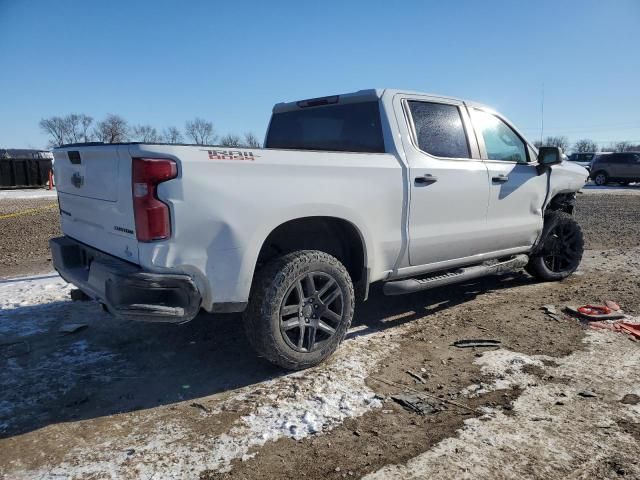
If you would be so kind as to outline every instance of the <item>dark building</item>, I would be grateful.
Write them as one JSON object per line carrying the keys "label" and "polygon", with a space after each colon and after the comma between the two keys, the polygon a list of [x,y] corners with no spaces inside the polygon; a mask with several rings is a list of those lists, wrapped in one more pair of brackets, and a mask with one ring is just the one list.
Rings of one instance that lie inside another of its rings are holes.
{"label": "dark building", "polygon": [[0,189],[7,188],[18,188],[41,187],[45,186],[48,181],[52,165],[53,156],[51,152],[42,150],[22,149],[0,149]]}

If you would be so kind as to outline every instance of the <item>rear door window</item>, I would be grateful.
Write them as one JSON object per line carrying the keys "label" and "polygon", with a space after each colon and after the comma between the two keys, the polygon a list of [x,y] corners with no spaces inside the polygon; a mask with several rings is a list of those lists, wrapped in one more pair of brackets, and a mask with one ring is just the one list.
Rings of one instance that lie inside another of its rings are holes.
{"label": "rear door window", "polygon": [[417,101],[409,101],[408,103],[414,125],[416,140],[420,149],[429,154],[440,157],[457,158],[470,158],[470,151],[468,141],[459,109],[456,105]]}
{"label": "rear door window", "polygon": [[628,155],[624,154],[614,154],[609,157],[609,163],[618,164],[623,164],[628,163]]}
{"label": "rear door window", "polygon": [[265,144],[265,148],[335,151],[379,153],[385,153],[379,106],[377,101],[355,103],[339,104],[317,107],[309,107],[273,114]]}

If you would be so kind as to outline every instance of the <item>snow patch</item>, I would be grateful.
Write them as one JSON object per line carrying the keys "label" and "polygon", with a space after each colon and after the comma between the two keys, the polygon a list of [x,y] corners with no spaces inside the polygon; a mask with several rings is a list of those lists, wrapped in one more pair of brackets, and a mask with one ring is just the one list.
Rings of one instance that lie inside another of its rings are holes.
{"label": "snow patch", "polygon": [[[127,422],[131,433],[124,438],[119,438],[117,448],[106,445],[91,445],[70,451],[62,464],[40,471],[13,472],[14,478],[31,478],[44,474],[77,477],[180,479],[192,478],[194,471],[210,470],[229,471],[233,460],[245,461],[259,453],[254,450],[270,441],[286,438],[300,439],[332,430],[347,418],[360,416],[371,409],[382,407],[381,401],[365,383],[367,376],[375,370],[379,362],[397,346],[390,338],[389,334],[375,333],[368,336],[345,341],[331,360],[313,369],[299,372],[238,390],[231,398],[222,402],[212,412],[202,414],[210,418],[224,410],[239,408],[250,412],[235,421],[226,432],[209,438],[174,419],[170,421],[157,409]],[[158,429],[150,436],[148,429],[149,422],[159,423]],[[123,451],[130,445],[135,446],[136,454],[128,455]],[[131,421],[141,425],[140,434],[136,425],[130,425]]]}
{"label": "snow patch", "polygon": [[[55,400],[73,389],[88,374],[99,374],[108,377],[113,370],[122,368],[121,363],[115,360],[116,355],[106,350],[95,349],[85,339],[62,345],[59,350],[40,355],[27,355],[39,341],[30,337],[49,332],[61,318],[72,319],[86,317],[88,308],[95,309],[93,304],[80,305],[69,300],[70,286],[56,274],[43,275],[0,280],[0,343],[4,344],[3,354],[0,358],[0,433],[22,422],[32,414],[34,407],[44,402]],[[89,368],[96,371],[90,373]]]}
{"label": "snow patch", "polygon": [[92,349],[86,340],[79,340],[52,354],[41,358],[36,364],[29,364],[24,368],[16,358],[9,358],[0,372],[0,389],[2,396],[0,403],[0,432],[7,430],[15,424],[19,424],[32,414],[33,407],[45,402],[54,401],[70,391],[90,372],[87,368],[92,368],[106,378],[116,368],[122,367],[119,362],[114,361],[116,355],[108,351]]}
{"label": "snow patch", "polygon": [[523,371],[524,366],[529,366],[544,367],[542,360],[549,357],[539,356],[534,357],[504,349],[499,349],[492,351],[486,352],[480,357],[476,358],[474,363],[480,366],[482,375],[491,377],[491,383],[483,383],[471,385],[462,390],[461,394],[466,396],[475,397],[497,390],[517,388],[523,388],[536,383],[536,377]]}
{"label": "snow patch", "polygon": [[[403,464],[387,466],[363,478],[367,480],[477,478],[494,478],[499,471],[504,478],[610,478],[613,473],[610,466],[611,459],[637,457],[637,441],[620,426],[620,422],[635,423],[640,413],[640,406],[623,405],[618,402],[627,393],[640,392],[640,375],[636,367],[640,362],[640,350],[635,342],[631,342],[622,334],[599,331],[587,332],[585,343],[587,348],[563,358],[556,358],[557,367],[541,366],[545,372],[556,379],[571,378],[571,382],[531,382],[516,368],[489,386],[488,390],[501,386],[528,384],[514,404],[510,416],[497,409],[488,409],[483,417],[466,420],[456,437],[445,439],[429,450]],[[499,365],[508,368],[516,354],[504,351],[493,355],[484,354],[478,361],[486,371],[492,371]],[[624,467],[629,478],[640,478],[640,464],[626,462]],[[543,358],[523,355],[516,364],[540,365],[535,362]],[[597,397],[585,399],[578,394],[586,389],[596,392]]]}
{"label": "snow patch", "polygon": [[57,273],[53,272],[49,274],[27,277],[22,277],[0,280],[0,311],[18,308],[26,306],[37,305],[42,306],[49,303],[62,300],[68,300],[70,291],[73,287],[65,282]]}
{"label": "snow patch", "polygon": [[377,363],[393,349],[391,345],[375,348],[375,339],[357,339],[349,345],[344,345],[330,365],[317,367],[314,370],[290,375],[284,378],[268,382],[265,386],[272,392],[268,404],[260,406],[248,415],[242,417],[230,431],[216,440],[211,459],[215,467],[223,471],[229,471],[232,459],[245,457],[251,448],[262,446],[268,441],[275,441],[284,437],[299,440],[312,435],[332,430],[346,419],[360,416],[372,408],[382,408],[382,402],[365,383],[365,379],[376,367]]}
{"label": "snow patch", "polygon": [[17,189],[13,190],[4,190],[0,191],[0,200],[5,199],[27,199],[52,198],[57,198],[57,192],[55,189],[51,190],[37,189]]}

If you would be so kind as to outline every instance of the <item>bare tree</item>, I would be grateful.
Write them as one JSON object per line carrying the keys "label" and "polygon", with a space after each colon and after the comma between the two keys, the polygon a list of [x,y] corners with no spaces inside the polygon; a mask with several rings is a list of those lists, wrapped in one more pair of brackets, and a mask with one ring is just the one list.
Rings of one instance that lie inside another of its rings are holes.
{"label": "bare tree", "polygon": [[68,134],[69,138],[68,139],[69,143],[89,142],[92,138],[91,132],[89,130],[93,122],[93,118],[84,114],[71,114],[64,117],[67,124]]}
{"label": "bare tree", "polygon": [[227,134],[221,138],[219,142],[221,146],[234,147],[239,147],[243,146],[241,139],[238,135],[234,134]]}
{"label": "bare tree", "polygon": [[95,135],[98,140],[107,143],[114,143],[125,142],[128,140],[129,132],[129,127],[127,121],[123,118],[117,115],[112,114],[108,114],[106,118],[102,121],[98,122],[94,132]]}
{"label": "bare tree", "polygon": [[631,151],[632,149],[632,143],[628,141],[618,141],[620,142],[616,142],[613,146],[613,150],[616,152],[620,152]]}
{"label": "bare tree", "polygon": [[63,117],[56,116],[41,120],[39,124],[41,129],[50,136],[49,146],[55,147],[70,143],[86,142],[91,141],[91,134],[89,130],[94,118],[84,114],[70,114]]}
{"label": "bare tree", "polygon": [[258,139],[256,135],[251,132],[247,132],[246,134],[245,132],[243,146],[250,148],[261,148],[261,143]]}
{"label": "bare tree", "polygon": [[178,128],[174,126],[172,126],[163,130],[163,134],[164,142],[168,143],[173,144],[183,143],[184,139],[182,134]]}
{"label": "bare tree", "polygon": [[92,140],[93,136],[89,129],[90,129],[94,119],[90,116],[84,114],[80,114],[80,125],[82,133],[82,137],[84,142],[88,142]]}
{"label": "bare tree", "polygon": [[212,144],[216,138],[212,122],[210,122],[200,118],[196,118],[192,121],[186,121],[185,128],[186,135],[192,139],[195,144],[202,145]]}
{"label": "bare tree", "polygon": [[149,125],[139,125],[133,127],[133,137],[136,141],[140,141],[146,143],[161,143],[163,140],[162,136],[157,132],[156,128]]}
{"label": "bare tree", "polygon": [[39,123],[40,129],[44,132],[49,135],[49,147],[58,147],[68,142],[67,141],[67,124],[63,118],[58,116],[53,116],[53,117],[41,119]]}
{"label": "bare tree", "polygon": [[541,145],[547,146],[558,147],[562,149],[563,151],[567,151],[569,147],[569,141],[567,137],[563,136],[547,136]]}
{"label": "bare tree", "polygon": [[579,153],[586,152],[598,152],[598,147],[597,143],[589,139],[582,139],[577,141],[576,141],[573,147],[574,151]]}

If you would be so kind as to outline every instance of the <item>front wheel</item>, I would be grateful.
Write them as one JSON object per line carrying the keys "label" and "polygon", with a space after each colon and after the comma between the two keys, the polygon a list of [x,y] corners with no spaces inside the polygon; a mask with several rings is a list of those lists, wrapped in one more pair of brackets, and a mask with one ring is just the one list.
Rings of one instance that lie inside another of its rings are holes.
{"label": "front wheel", "polygon": [[257,273],[252,288],[249,304],[243,315],[245,330],[250,343],[259,355],[279,366],[292,370],[301,370],[318,364],[331,355],[342,341],[351,322],[354,310],[354,292],[351,279],[345,267],[334,257],[321,251],[305,250],[290,253],[271,261]]}
{"label": "front wheel", "polygon": [[579,266],[584,250],[584,240],[580,226],[569,213],[558,211],[551,211],[545,215],[543,232],[537,249],[531,256],[528,264],[525,268],[527,272],[538,279],[545,281],[556,281],[564,279],[573,273]]}

